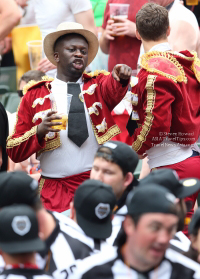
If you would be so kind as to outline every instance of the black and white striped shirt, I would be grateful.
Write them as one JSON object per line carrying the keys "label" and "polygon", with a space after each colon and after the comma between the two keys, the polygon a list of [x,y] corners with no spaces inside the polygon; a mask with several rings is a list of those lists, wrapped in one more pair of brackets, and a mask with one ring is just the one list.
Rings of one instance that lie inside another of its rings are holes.
{"label": "black and white striped shirt", "polygon": [[[43,260],[43,268],[52,274],[54,278],[59,278],[62,274],[61,278],[65,278],[71,273],[72,273],[76,266],[76,260],[83,259],[95,253],[106,250],[108,245],[105,241],[94,240],[86,235],[80,227],[79,225],[69,218],[57,212],[53,212],[52,214],[56,221],[56,226],[54,230],[50,236],[46,241],[47,248],[45,252],[40,254],[41,258],[38,257],[39,263],[36,263],[41,267],[41,263]],[[44,264],[45,262],[46,268],[45,268]]]}
{"label": "black and white striped shirt", "polygon": [[187,237],[182,231],[180,231],[176,233],[173,239],[170,240],[170,246],[172,249],[177,251],[181,253],[184,253],[188,251],[190,247],[191,243],[191,242]]}
{"label": "black and white striped shirt", "polygon": [[42,270],[38,269],[25,269],[19,268],[17,269],[4,269],[2,273],[0,275],[0,279],[52,279],[54,278],[47,273]]}
{"label": "black and white striped shirt", "polygon": [[77,268],[75,272],[68,279],[123,279],[152,279],[156,278],[161,279],[200,279],[200,268],[199,264],[193,261],[181,254],[171,249],[167,249],[165,256],[158,268],[152,269],[148,272],[141,273],[125,264],[119,251],[118,247],[112,247],[105,253],[100,253],[89,257],[77,263]]}

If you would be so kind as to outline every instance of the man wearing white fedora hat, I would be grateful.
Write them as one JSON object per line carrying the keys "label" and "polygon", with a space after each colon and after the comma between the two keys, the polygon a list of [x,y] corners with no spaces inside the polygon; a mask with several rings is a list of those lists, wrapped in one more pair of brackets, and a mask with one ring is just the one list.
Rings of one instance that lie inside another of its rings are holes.
{"label": "man wearing white fedora hat", "polygon": [[[45,207],[48,209],[60,212],[67,210],[77,187],[85,180],[89,177],[95,152],[97,151],[99,144],[103,144],[114,136],[120,133],[120,129],[115,123],[110,113],[115,106],[119,103],[127,92],[131,75],[131,68],[126,65],[116,65],[111,73],[104,71],[96,71],[92,73],[84,73],[86,66],[90,64],[97,54],[98,48],[98,38],[91,32],[84,29],[82,25],[75,23],[66,22],[59,25],[56,32],[51,33],[46,36],[44,40],[44,51],[48,59],[57,66],[57,77],[53,80],[46,77],[40,82],[31,82],[23,89],[25,95],[18,110],[16,126],[13,134],[7,139],[7,151],[9,155],[14,162],[19,162],[26,159],[32,154],[36,152],[40,160],[42,171],[40,182],[41,197]],[[67,100],[70,93],[72,96],[71,103],[68,115],[68,124],[66,130],[55,129],[55,126],[61,125],[59,113],[67,110]],[[53,124],[53,128],[51,120],[58,120]]]}

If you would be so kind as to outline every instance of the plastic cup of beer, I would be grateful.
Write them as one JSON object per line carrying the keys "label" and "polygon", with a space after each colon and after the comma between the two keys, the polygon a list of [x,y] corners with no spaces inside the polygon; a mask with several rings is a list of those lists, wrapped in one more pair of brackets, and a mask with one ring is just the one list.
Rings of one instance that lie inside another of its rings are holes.
{"label": "plastic cup of beer", "polygon": [[43,44],[42,40],[33,40],[35,41],[31,41],[27,42],[28,50],[29,59],[30,63],[31,70],[36,70],[40,61],[43,57]]}
{"label": "plastic cup of beer", "polygon": [[198,5],[198,0],[186,0],[186,5],[193,6],[194,5]]}
{"label": "plastic cup of beer", "polygon": [[128,18],[129,4],[123,4],[115,3],[111,3],[113,4],[109,4],[110,10],[110,18],[114,20],[114,22],[119,22],[119,20],[117,19],[124,18],[124,19]]}
{"label": "plastic cup of beer", "polygon": [[68,116],[70,108],[70,107],[72,96],[71,94],[66,94],[66,100],[62,100],[64,101],[62,102],[67,101],[67,107],[66,111],[58,111],[57,115],[63,118],[59,119],[55,119],[50,122],[61,122],[62,124],[60,125],[52,126],[53,129],[66,130],[66,129],[68,122]]}
{"label": "plastic cup of beer", "polygon": [[[129,4],[123,4],[115,3],[111,3],[113,4],[109,4],[110,10],[110,18],[115,21],[113,22],[116,23],[121,22],[120,19],[127,19],[128,17]],[[114,34],[113,36],[118,36]]]}

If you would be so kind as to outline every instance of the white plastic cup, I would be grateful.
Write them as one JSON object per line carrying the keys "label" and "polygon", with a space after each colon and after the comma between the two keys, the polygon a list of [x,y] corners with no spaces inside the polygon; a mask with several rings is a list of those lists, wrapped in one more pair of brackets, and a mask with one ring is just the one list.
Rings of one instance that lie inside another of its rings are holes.
{"label": "white plastic cup", "polygon": [[33,40],[35,41],[31,41],[27,42],[29,58],[31,70],[36,70],[40,61],[43,57],[43,44],[42,40]]}

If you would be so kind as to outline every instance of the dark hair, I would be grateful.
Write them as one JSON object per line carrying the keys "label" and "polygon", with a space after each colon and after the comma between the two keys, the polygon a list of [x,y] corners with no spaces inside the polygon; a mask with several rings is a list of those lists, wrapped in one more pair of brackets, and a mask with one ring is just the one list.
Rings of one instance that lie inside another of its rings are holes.
{"label": "dark hair", "polygon": [[39,199],[31,206],[32,208],[36,213],[42,209],[43,207],[42,203],[40,199]]}
{"label": "dark hair", "polygon": [[197,236],[200,229],[200,220],[199,220],[193,229],[191,234],[195,236]]}
{"label": "dark hair", "polygon": [[169,26],[169,23],[168,12],[166,8],[161,6],[154,3],[147,3],[139,10],[136,16],[136,27],[142,39],[143,39],[147,41],[156,41],[160,39],[165,38],[167,37],[166,33]]}
{"label": "dark hair", "polygon": [[27,83],[32,80],[39,81],[41,80],[44,75],[45,77],[45,73],[41,71],[37,70],[29,70],[31,71],[27,71],[25,74],[24,73],[21,77],[19,81],[19,85],[21,81],[25,81]]}
{"label": "dark hair", "polygon": [[[123,223],[121,227],[121,228],[113,244],[114,246],[121,247],[126,243],[127,236],[124,230],[123,225]],[[137,226],[138,223],[142,215],[139,215],[135,216],[129,216],[131,217],[133,221],[135,226]]]}
{"label": "dark hair", "polygon": [[62,41],[68,37],[73,36],[79,36],[83,38],[87,43],[88,45],[88,42],[86,38],[82,35],[77,33],[68,33],[70,34],[65,34],[61,36],[56,40],[54,44],[54,49],[53,47],[55,53],[57,47],[61,41]]}
{"label": "dark hair", "polygon": [[185,256],[193,260],[194,261],[198,262],[198,251],[192,248],[192,247],[190,244],[189,250],[187,252],[183,253]]}
{"label": "dark hair", "polygon": [[[21,81],[25,81],[27,83],[32,80],[37,81],[43,80],[42,79],[42,77],[45,76],[45,73],[41,71],[37,70],[30,70],[28,71],[22,75],[20,79],[19,80],[18,86],[19,84],[20,86]],[[19,97],[23,97],[23,90],[17,90],[17,92],[19,96]]]}
{"label": "dark hair", "polygon": [[[109,162],[114,163],[118,165],[112,157],[112,153],[110,149],[106,147],[100,147],[95,155],[94,159],[95,158],[102,158]],[[125,175],[129,172],[128,171],[124,169],[120,166],[119,166],[121,169],[123,173],[123,176],[127,176]]]}

